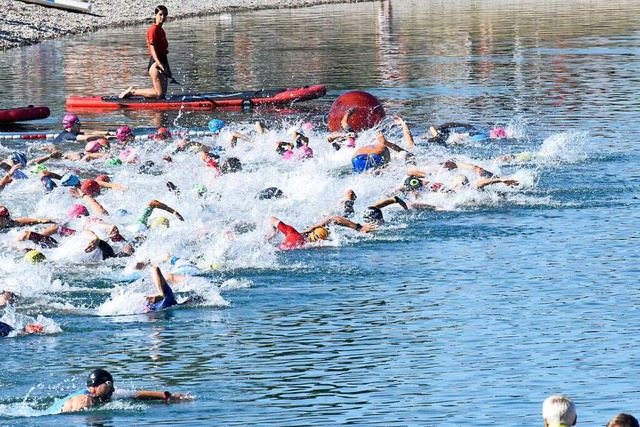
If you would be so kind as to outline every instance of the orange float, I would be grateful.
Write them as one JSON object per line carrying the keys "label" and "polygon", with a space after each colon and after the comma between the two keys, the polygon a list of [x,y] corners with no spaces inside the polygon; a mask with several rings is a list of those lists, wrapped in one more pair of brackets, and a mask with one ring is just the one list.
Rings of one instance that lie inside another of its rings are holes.
{"label": "orange float", "polygon": [[355,110],[348,120],[348,124],[357,132],[371,128],[378,124],[385,116],[385,111],[380,101],[374,96],[366,92],[357,90],[347,92],[341,95],[335,100],[330,109],[328,116],[328,125],[330,132],[342,130],[341,121],[349,109],[355,108]]}

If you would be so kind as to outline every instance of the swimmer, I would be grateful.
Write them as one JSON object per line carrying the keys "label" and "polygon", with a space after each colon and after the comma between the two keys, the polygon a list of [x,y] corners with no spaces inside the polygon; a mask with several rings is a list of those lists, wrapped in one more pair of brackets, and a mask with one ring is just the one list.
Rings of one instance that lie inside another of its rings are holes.
{"label": "swimmer", "polygon": [[75,412],[89,409],[96,406],[109,402],[114,398],[121,398],[137,400],[156,400],[168,403],[181,400],[191,400],[194,398],[184,393],[171,393],[167,391],[156,391],[146,390],[136,391],[114,395],[115,390],[113,377],[109,372],[103,369],[95,369],[88,375],[86,388],[78,391],[54,403],[51,407],[45,411],[49,414],[54,414]]}
{"label": "swimmer", "polygon": [[356,110],[356,106],[346,111],[341,121],[341,130],[340,130],[327,134],[326,141],[331,144],[336,151],[340,149],[343,145],[353,149],[356,145],[357,132],[348,124],[348,121],[351,116]]}
{"label": "swimmer", "polygon": [[158,290],[158,294],[156,295],[146,297],[147,300],[146,311],[156,311],[165,309],[174,306],[178,304],[172,290],[167,281],[158,267],[155,266],[151,268],[151,276]]}
{"label": "swimmer", "polygon": [[278,231],[284,235],[285,239],[278,247],[279,250],[283,250],[300,249],[309,242],[315,242],[328,239],[329,232],[324,225],[334,224],[350,228],[362,233],[368,233],[374,230],[376,226],[357,224],[343,217],[335,216],[330,218],[322,225],[309,227],[301,232],[297,231],[294,227],[284,223],[277,218],[272,216],[268,219],[272,229],[267,238],[269,239],[274,238]]}
{"label": "swimmer", "polygon": [[9,304],[13,304],[15,302],[16,298],[16,297],[15,293],[8,291],[3,291],[1,292],[0,293],[0,307],[3,307]]}
{"label": "swimmer", "polygon": [[49,224],[56,223],[56,221],[51,219],[44,219],[25,217],[11,218],[9,210],[4,206],[0,205],[0,230],[5,229],[26,226],[40,224]]}
{"label": "swimmer", "polygon": [[360,147],[354,153],[351,160],[354,173],[360,173],[371,170],[379,170],[387,166],[391,158],[389,148],[397,152],[405,152],[409,156],[413,155],[408,151],[395,144],[388,141],[381,132],[377,132],[376,136],[378,141],[377,144]]}
{"label": "swimmer", "polygon": [[[39,333],[43,331],[43,326],[38,324],[28,324],[22,330],[15,332],[18,336],[22,335],[26,335]],[[16,330],[10,325],[4,322],[0,322],[0,337],[6,337],[10,334]]]}
{"label": "swimmer", "polygon": [[102,131],[81,132],[81,123],[79,117],[74,114],[65,114],[62,120],[63,132],[57,135],[53,143],[60,143],[66,141],[87,141],[106,136],[108,132]]}

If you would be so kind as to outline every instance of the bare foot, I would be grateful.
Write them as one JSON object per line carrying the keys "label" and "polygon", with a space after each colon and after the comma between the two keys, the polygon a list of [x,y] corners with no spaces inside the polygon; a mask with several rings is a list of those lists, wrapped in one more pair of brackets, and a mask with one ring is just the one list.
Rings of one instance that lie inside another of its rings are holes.
{"label": "bare foot", "polygon": [[135,88],[134,86],[130,86],[124,91],[120,93],[118,97],[122,99],[126,98],[132,95]]}

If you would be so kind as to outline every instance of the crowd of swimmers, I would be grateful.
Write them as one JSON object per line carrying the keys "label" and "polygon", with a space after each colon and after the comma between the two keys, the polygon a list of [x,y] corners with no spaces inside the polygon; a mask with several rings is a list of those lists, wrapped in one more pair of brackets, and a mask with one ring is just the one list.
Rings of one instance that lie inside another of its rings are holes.
{"label": "crowd of swimmers", "polygon": [[[145,311],[156,311],[191,302],[198,298],[179,299],[173,288],[204,269],[195,258],[161,251],[156,257],[136,259],[136,251],[147,238],[147,230],[163,230],[174,220],[185,221],[183,215],[174,208],[155,198],[148,200],[132,224],[124,229],[111,219],[121,214],[102,204],[100,196],[106,192],[125,192],[129,189],[112,174],[90,172],[103,166],[131,165],[141,174],[162,175],[158,163],[171,164],[176,155],[190,156],[212,174],[219,176],[243,172],[243,160],[225,153],[239,144],[259,140],[282,161],[301,162],[318,158],[319,153],[312,148],[310,135],[314,125],[308,122],[288,129],[287,138],[279,137],[260,121],[255,123],[255,135],[229,129],[226,123],[218,119],[209,121],[207,138],[191,138],[162,127],[146,135],[135,134],[132,128],[123,125],[112,131],[85,131],[77,114],[66,114],[62,120],[62,130],[51,145],[42,146],[42,155],[29,159],[25,151],[8,152],[0,164],[5,173],[0,179],[0,194],[19,180],[40,180],[44,194],[59,195],[59,200],[72,199],[67,208],[67,218],[12,215],[13,208],[8,201],[0,206],[0,231],[20,230],[14,234],[17,245],[9,246],[28,264],[56,261],[48,254],[60,247],[71,247],[74,256],[86,263],[97,263],[110,258],[132,258],[136,270],[146,270],[153,286],[143,305]],[[437,209],[426,196],[437,193],[447,194],[501,185],[506,189],[519,186],[518,180],[499,176],[476,164],[449,158],[435,167],[420,167],[421,158],[416,155],[416,143],[408,124],[402,118],[394,117],[392,126],[398,126],[403,141],[391,142],[383,131],[377,131],[369,141],[349,126],[349,118],[356,109],[345,112],[340,131],[327,133],[323,140],[333,150],[348,150],[353,175],[368,174],[375,176],[387,173],[391,164],[401,165],[405,172],[391,192],[367,203],[362,211],[357,208],[358,194],[352,189],[347,189],[340,200],[338,211],[312,224],[297,228],[286,218],[268,217],[267,241],[282,236],[275,244],[279,250],[294,250],[312,246],[331,237],[340,227],[364,234],[377,232],[386,224],[383,211],[392,206],[405,210],[418,209]],[[87,389],[68,398],[56,411],[68,411],[86,408],[110,399],[113,392],[113,380],[103,372],[88,381]],[[463,138],[473,138],[473,127],[448,124],[434,129],[421,140],[429,144],[460,144]],[[30,324],[21,327],[0,323],[0,336],[16,336],[42,332],[42,325]],[[264,200],[283,198],[283,189],[268,186],[255,197]],[[139,140],[156,142],[163,146],[161,155],[140,149]],[[21,297],[11,292],[0,293],[0,305],[15,304]],[[156,392],[133,396],[140,399],[151,398],[171,399]],[[493,134],[485,137],[501,139],[507,136],[503,128],[494,128]],[[243,224],[235,229],[235,233],[256,229],[256,224]],[[166,189],[177,194],[183,189],[167,180]],[[437,177],[443,174],[450,177],[442,182]],[[197,189],[202,195],[207,189]],[[226,129],[224,141],[221,132]],[[440,136],[434,141],[433,133]]]}

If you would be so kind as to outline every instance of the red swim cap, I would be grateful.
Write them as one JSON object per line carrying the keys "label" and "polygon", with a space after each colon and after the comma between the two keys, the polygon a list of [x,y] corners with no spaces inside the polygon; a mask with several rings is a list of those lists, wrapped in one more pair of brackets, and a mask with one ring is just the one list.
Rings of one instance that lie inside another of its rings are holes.
{"label": "red swim cap", "polygon": [[1,206],[0,204],[0,217],[9,217],[9,213],[8,209],[4,206]]}
{"label": "red swim cap", "polygon": [[109,176],[105,174],[101,174],[101,175],[96,176],[95,180],[98,181],[107,182],[111,182],[110,178]]}
{"label": "red swim cap", "polygon": [[82,193],[83,193],[90,196],[96,196],[100,194],[100,186],[96,181],[92,180],[84,180],[81,185],[81,189]]}

